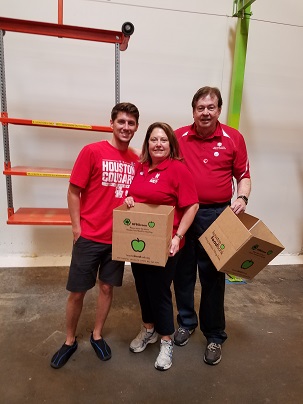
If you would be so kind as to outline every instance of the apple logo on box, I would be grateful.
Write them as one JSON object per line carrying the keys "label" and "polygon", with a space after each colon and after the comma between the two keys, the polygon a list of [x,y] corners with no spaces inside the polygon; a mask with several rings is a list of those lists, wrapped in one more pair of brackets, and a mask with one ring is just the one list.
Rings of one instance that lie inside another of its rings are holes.
{"label": "apple logo on box", "polygon": [[247,260],[243,262],[241,266],[242,269],[247,269],[251,267],[254,263],[252,260]]}
{"label": "apple logo on box", "polygon": [[136,239],[135,239],[131,241],[131,245],[132,249],[136,252],[142,252],[144,250],[145,246],[145,242],[143,240],[139,240],[138,238]]}

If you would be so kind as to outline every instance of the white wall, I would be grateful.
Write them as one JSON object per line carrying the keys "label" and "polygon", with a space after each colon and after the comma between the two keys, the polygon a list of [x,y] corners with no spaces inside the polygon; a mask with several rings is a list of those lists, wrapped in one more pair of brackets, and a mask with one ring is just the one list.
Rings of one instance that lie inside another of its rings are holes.
{"label": "white wall", "polygon": [[[130,21],[136,26],[127,51],[121,53],[121,100],[135,103],[141,111],[140,127],[133,141],[133,146],[140,147],[147,127],[155,120],[167,121],[175,128],[192,122],[191,101],[194,91],[205,85],[215,85],[221,89],[224,101],[221,121],[226,123],[233,52],[233,43],[236,19],[231,17],[232,1],[220,0],[213,2],[202,0],[184,2],[180,0],[132,0],[129,6],[127,1],[64,0],[64,24],[114,30],[120,30],[123,22]],[[284,256],[302,254],[303,163],[302,159],[303,101],[303,56],[301,50],[303,39],[302,15],[303,3],[296,0],[289,0],[286,13],[284,0],[276,0],[274,9],[270,1],[257,0],[252,6],[253,15],[250,24],[247,60],[240,130],[245,136],[250,157],[253,186],[248,212],[261,218],[285,246]],[[114,102],[114,45],[6,32],[4,39],[8,111],[10,117],[103,125],[108,125],[110,112]],[[11,165],[26,165],[60,167],[71,167],[79,151],[85,144],[100,139],[99,133],[9,125]],[[71,232],[69,227],[43,226],[10,226],[6,224],[7,212],[5,176],[0,178],[0,255],[4,264],[28,257],[59,257],[56,263],[65,263],[71,249]],[[15,211],[20,207],[66,207],[67,179],[56,179],[12,177]],[[0,0],[0,16],[57,23],[57,0]],[[104,139],[109,135],[101,134]]]}

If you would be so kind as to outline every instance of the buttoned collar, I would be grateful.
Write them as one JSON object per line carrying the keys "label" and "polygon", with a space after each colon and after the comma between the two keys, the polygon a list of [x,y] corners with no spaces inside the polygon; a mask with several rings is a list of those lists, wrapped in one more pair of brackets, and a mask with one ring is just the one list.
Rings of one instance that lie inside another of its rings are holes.
{"label": "buttoned collar", "polygon": [[[166,158],[166,159],[157,165],[154,169],[149,172],[151,173],[157,171],[161,171],[166,170],[169,165],[171,160],[170,158]],[[144,174],[147,174],[150,166],[148,162],[147,162],[143,164],[143,168]]]}

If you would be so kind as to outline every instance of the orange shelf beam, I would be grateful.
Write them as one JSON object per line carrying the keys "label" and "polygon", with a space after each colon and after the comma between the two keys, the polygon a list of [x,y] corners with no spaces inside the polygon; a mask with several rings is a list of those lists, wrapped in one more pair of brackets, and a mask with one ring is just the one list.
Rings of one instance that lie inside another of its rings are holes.
{"label": "orange shelf beam", "polygon": [[68,209],[66,208],[20,208],[14,213],[8,217],[7,224],[16,225],[70,225],[71,221]]}
{"label": "orange shelf beam", "polygon": [[127,49],[130,36],[126,36],[120,31],[115,31],[98,29],[67,25],[33,21],[24,20],[0,17],[0,29],[7,31],[32,34],[51,36],[62,38],[67,38],[108,43],[119,44],[120,50],[123,51]]}
{"label": "orange shelf beam", "polygon": [[85,124],[70,123],[64,122],[56,122],[41,120],[34,120],[14,118],[9,118],[6,113],[1,113],[0,120],[1,124],[10,124],[28,126],[46,127],[67,129],[82,130],[96,131],[101,132],[112,133],[112,128],[107,126],[101,126]]}
{"label": "orange shelf beam", "polygon": [[16,166],[14,167],[5,167],[3,174],[6,175],[29,176],[46,177],[65,178],[69,178],[71,174],[71,169],[57,168],[42,167],[24,166]]}

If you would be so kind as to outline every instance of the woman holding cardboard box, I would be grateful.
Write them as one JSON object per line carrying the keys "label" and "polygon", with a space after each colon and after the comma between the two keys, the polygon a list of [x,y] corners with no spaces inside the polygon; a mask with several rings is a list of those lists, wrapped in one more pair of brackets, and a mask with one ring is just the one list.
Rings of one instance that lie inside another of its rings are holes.
{"label": "woman holding cardboard box", "polygon": [[169,252],[170,256],[165,267],[132,263],[132,268],[141,309],[143,323],[140,332],[130,345],[130,350],[135,353],[144,351],[148,344],[157,342],[159,334],[161,338],[160,351],[155,363],[156,370],[168,370],[172,364],[173,344],[171,336],[174,332],[174,325],[171,286],[179,254],[179,250],[184,244],[184,235],[191,224],[198,209],[197,194],[191,174],[179,157],[179,146],[173,130],[167,123],[157,122],[149,126],[142,148],[141,162],[129,190],[129,195],[124,201],[130,209],[136,202],[160,205],[170,205],[175,207],[172,238]]}

